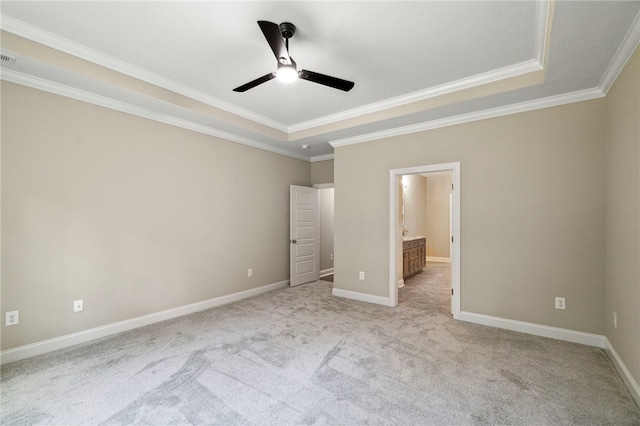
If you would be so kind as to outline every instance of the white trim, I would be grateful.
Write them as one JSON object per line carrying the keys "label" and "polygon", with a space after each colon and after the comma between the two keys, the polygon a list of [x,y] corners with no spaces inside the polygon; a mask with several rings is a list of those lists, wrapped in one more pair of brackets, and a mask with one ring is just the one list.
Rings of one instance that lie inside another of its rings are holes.
{"label": "white trim", "polygon": [[547,45],[546,41],[552,10],[548,1],[539,0],[536,13],[535,42],[535,58],[533,59],[423,90],[331,115],[288,126],[282,123],[208,95],[202,92],[185,85],[140,68],[131,64],[39,28],[4,14],[0,14],[0,23],[3,30],[54,49],[132,77],[144,82],[160,87],[269,127],[289,134],[384,110],[435,97],[475,87],[540,70],[543,66],[541,59],[545,58]]}
{"label": "white trim", "polygon": [[536,16],[537,14],[536,23],[535,37],[536,42],[535,51],[535,60],[544,68],[546,64],[548,40],[550,33],[549,29],[552,21],[554,0],[539,0],[536,5]]}
{"label": "white trim", "polygon": [[632,396],[636,403],[640,406],[640,386],[617,353],[609,340],[606,336],[549,326],[515,320],[462,311],[460,318],[463,321],[534,335],[596,347],[600,348],[605,350]]}
{"label": "white trim", "polygon": [[606,95],[618,76],[629,60],[640,43],[640,14],[638,14],[617,51],[613,59],[601,80],[598,87]]}
{"label": "white trim", "polygon": [[400,107],[411,103],[433,98],[484,85],[498,81],[537,71],[543,68],[534,60],[530,60],[495,70],[426,89],[345,111],[289,126],[289,134],[331,124],[337,122],[387,110],[393,108]]}
{"label": "white trim", "polygon": [[451,258],[449,257],[443,257],[427,256],[426,259],[427,262],[436,262],[449,263],[451,262]]}
{"label": "white trim", "polygon": [[470,322],[503,329],[566,341],[576,343],[592,346],[604,349],[606,337],[605,336],[549,326],[497,317],[462,311],[460,317],[462,321]]}
{"label": "white trim", "polygon": [[391,303],[390,298],[384,297],[363,293],[346,290],[338,289],[334,287],[332,291],[333,296],[345,298],[365,302],[381,305],[394,307],[395,305]]}
{"label": "white trim", "polygon": [[389,296],[392,306],[397,306],[397,278],[398,274],[397,255],[398,245],[401,237],[398,233],[398,189],[397,178],[402,175],[409,174],[418,174],[436,172],[451,172],[454,186],[452,191],[451,228],[454,241],[451,245],[451,285],[453,292],[451,299],[451,313],[454,319],[459,319],[461,306],[460,262],[461,232],[460,220],[461,212],[460,195],[461,191],[460,162],[447,163],[421,166],[390,170],[389,187]]}
{"label": "white trim", "polygon": [[185,315],[254,297],[267,292],[288,287],[289,279],[275,283],[206,300],[129,319],[50,339],[10,349],[0,352],[0,365],[42,354],[126,331]]}
{"label": "white trim", "polygon": [[[288,126],[228,103],[139,68],[10,17],[1,13],[1,29],[28,39],[166,89],[283,132],[290,133],[343,120],[448,93],[537,70],[543,69],[546,52],[548,31],[553,12],[553,1],[538,0],[537,11],[535,59],[515,65],[399,97],[306,122]],[[629,30],[598,86],[593,88],[445,118],[332,141],[329,142],[332,148],[366,142],[507,115],[603,97],[608,91],[640,42],[640,13]],[[96,98],[106,98],[54,83],[48,82],[49,90],[42,85],[28,84],[23,77],[22,82],[5,78],[10,70],[2,68],[2,79],[32,87],[183,128],[298,159],[313,162],[330,160],[334,158],[333,154],[310,157],[208,127],[156,113],[109,99],[107,103],[94,102]],[[53,86],[64,87],[64,90],[53,91]]]}
{"label": "white trim", "polygon": [[613,346],[606,336],[605,339],[605,350],[621,377],[638,406],[640,406],[640,386],[627,368],[624,363],[615,350]]}
{"label": "white trim", "polygon": [[328,154],[316,156],[311,157],[309,161],[313,163],[314,162],[318,162],[330,160],[334,160],[334,154],[332,153],[330,154]]}
{"label": "white trim", "polygon": [[534,59],[487,72],[401,96],[334,114],[289,126],[289,133],[292,133],[334,123],[340,121],[382,111],[415,102],[452,93],[459,91],[526,74],[544,69],[548,51],[550,28],[553,16],[553,0],[538,0],[536,6],[535,45],[535,55]]}
{"label": "white trim", "polygon": [[1,14],[1,22],[3,30],[62,52],[132,77],[155,86],[160,87],[250,120],[283,132],[287,132],[288,127],[284,124],[226,102],[172,80],[153,73],[85,46],[3,14]]}
{"label": "white trim", "polygon": [[336,184],[332,183],[324,183],[322,184],[313,184],[313,187],[317,189],[327,189],[334,188]]}
{"label": "white trim", "polygon": [[585,90],[528,101],[510,105],[483,110],[479,111],[425,122],[356,136],[332,141],[329,142],[333,148],[367,142],[380,139],[395,137],[403,135],[476,121],[540,109],[593,99],[605,96],[599,88],[593,88]]}
{"label": "white trim", "polygon": [[402,279],[398,281],[398,288],[401,288],[405,286],[405,284],[404,279]]}
{"label": "white trim", "polygon": [[326,276],[331,275],[334,273],[334,268],[327,268],[329,269],[321,270],[319,274],[319,275],[321,278]]}
{"label": "white trim", "polygon": [[257,141],[186,120],[155,112],[147,109],[61,84],[8,69],[2,67],[1,74],[1,79],[6,81],[44,91],[69,98],[155,121],[233,142],[249,146],[274,153],[309,162],[309,157]]}

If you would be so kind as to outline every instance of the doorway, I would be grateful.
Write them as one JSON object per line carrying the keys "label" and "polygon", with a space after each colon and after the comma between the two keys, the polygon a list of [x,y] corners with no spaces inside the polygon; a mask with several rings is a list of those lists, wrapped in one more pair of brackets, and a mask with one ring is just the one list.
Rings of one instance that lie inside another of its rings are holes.
{"label": "doorway", "polygon": [[312,186],[318,190],[319,220],[320,227],[319,232],[320,247],[319,250],[319,274],[320,280],[325,281],[333,282],[334,261],[334,183],[327,184],[315,184]]}
{"label": "doorway", "polygon": [[450,210],[451,214],[450,227],[450,234],[452,239],[450,247],[451,273],[451,313],[454,319],[460,319],[460,302],[461,298],[460,285],[460,163],[456,162],[390,170],[390,228],[389,291],[392,306],[397,306],[398,300],[398,284],[402,274],[403,221],[402,214],[403,209],[401,196],[402,186],[401,180],[403,175],[410,175],[440,173],[451,173],[452,187],[450,199]]}

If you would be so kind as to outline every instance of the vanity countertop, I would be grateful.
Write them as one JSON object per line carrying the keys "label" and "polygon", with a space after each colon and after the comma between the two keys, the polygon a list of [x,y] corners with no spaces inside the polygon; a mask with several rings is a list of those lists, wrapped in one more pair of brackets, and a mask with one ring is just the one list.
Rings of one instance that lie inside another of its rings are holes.
{"label": "vanity countertop", "polygon": [[407,236],[403,237],[403,242],[412,241],[420,239],[426,239],[426,237],[424,236]]}

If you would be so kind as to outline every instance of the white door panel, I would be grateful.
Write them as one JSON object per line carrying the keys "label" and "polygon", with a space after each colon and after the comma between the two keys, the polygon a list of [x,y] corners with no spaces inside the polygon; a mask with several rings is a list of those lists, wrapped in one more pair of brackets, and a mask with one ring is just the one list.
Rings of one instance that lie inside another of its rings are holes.
{"label": "white door panel", "polygon": [[298,243],[305,242],[307,241],[299,241],[302,240],[310,240],[312,243],[316,236],[315,228],[308,226],[298,226],[295,231],[295,236],[298,240]]}
{"label": "white door panel", "polygon": [[295,245],[296,255],[298,258],[310,256],[312,257],[315,256],[315,248],[313,244],[300,244],[299,242]]}
{"label": "white door panel", "polygon": [[312,210],[300,210],[296,211],[296,220],[299,222],[313,222],[314,220],[314,211]]}
{"label": "white door panel", "polygon": [[319,220],[318,197],[317,189],[291,185],[290,190],[290,285],[294,286],[318,280],[319,276]]}
{"label": "white door panel", "polygon": [[300,206],[306,205],[309,206],[315,206],[317,201],[317,194],[315,188],[301,187],[296,188],[302,188],[313,189],[313,192],[296,192],[296,204]]}
{"label": "white door panel", "polygon": [[312,260],[299,262],[296,265],[296,274],[298,275],[305,274],[313,272],[315,267],[313,259]]}

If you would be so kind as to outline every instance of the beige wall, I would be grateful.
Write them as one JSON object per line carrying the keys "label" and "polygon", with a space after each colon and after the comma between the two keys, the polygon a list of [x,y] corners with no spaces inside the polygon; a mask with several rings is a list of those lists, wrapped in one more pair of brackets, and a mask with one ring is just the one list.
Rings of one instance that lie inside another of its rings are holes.
{"label": "beige wall", "polygon": [[426,179],[422,176],[414,174],[415,175],[406,175],[402,177],[403,187],[402,193],[404,204],[404,225],[407,230],[407,236],[425,236],[427,229],[427,198],[426,194],[427,188],[426,183]]}
{"label": "beige wall", "polygon": [[[595,100],[475,122],[382,140],[335,148],[335,288],[389,297],[389,170],[459,161],[461,172],[461,309],[465,311],[599,334],[603,334],[604,261],[604,100]],[[563,311],[554,309],[555,296],[566,297],[567,309]],[[358,271],[365,271],[367,280],[358,280]]]}
{"label": "beige wall", "polygon": [[[66,98],[2,82],[2,310],[20,310],[20,325],[2,328],[3,350],[288,279],[289,184],[310,186],[310,163],[285,157]],[[84,299],[84,313],[72,313],[72,300]],[[247,268],[253,268],[253,278],[247,278]]]}
{"label": "beige wall", "polygon": [[[288,186],[334,182],[334,161],[306,163],[80,102],[2,82],[2,312],[20,309],[20,325],[2,329],[2,350],[288,279]],[[462,310],[606,335],[637,382],[640,378],[640,63],[637,51],[605,99],[540,110],[336,149],[335,261],[337,288],[387,297],[389,250],[389,169],[460,161],[462,185],[461,276]],[[554,296],[567,297],[567,311],[553,310]],[[71,301],[84,298],[85,312],[73,315]],[[357,280],[359,270],[366,271],[366,281]],[[618,328],[613,328],[613,311],[618,315]],[[246,278],[246,269],[253,268],[254,278]],[[260,207],[260,217],[250,213]]]}
{"label": "beige wall", "polygon": [[450,248],[451,244],[450,235],[450,199],[452,176],[451,172],[445,173],[435,173],[426,175],[426,230],[427,236],[426,249],[427,257],[450,258]]}
{"label": "beige wall", "polygon": [[[608,93],[606,100],[608,116],[606,156],[606,267],[605,306],[604,324],[607,337],[634,378],[636,383],[640,383],[640,128],[640,50],[636,52]],[[613,316],[616,311],[618,326],[614,329]]]}
{"label": "beige wall", "polygon": [[334,160],[325,160],[327,161],[312,162],[310,166],[311,181],[311,185],[320,184],[334,183]]}

